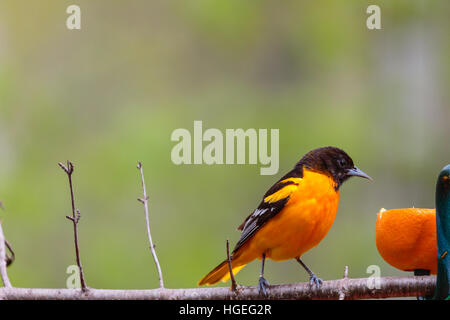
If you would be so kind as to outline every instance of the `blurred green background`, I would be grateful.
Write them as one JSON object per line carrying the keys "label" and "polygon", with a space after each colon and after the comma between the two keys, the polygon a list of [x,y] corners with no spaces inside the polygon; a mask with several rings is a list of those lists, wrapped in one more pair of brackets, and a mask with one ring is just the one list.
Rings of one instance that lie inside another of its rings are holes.
{"label": "blurred green background", "polygon": [[[149,191],[151,228],[167,287],[195,287],[198,280],[224,258],[226,238],[234,245],[240,235],[236,228],[258,204],[265,191],[311,149],[331,144],[347,150],[357,165],[374,178],[372,183],[356,178],[342,186],[340,206],[334,226],[321,244],[304,256],[304,261],[323,279],[341,278],[346,264],[351,277],[367,277],[366,267],[379,264],[382,276],[405,274],[384,263],[375,246],[375,219],[379,208],[434,207],[435,178],[442,167],[450,162],[449,127],[450,42],[449,1],[262,1],[219,0],[167,1],[75,1],[81,8],[82,30],[66,30],[66,9],[73,1],[45,1],[3,0],[0,4],[0,197],[6,209],[0,212],[6,236],[13,246],[18,257],[9,270],[13,285],[23,287],[66,287],[66,268],[75,263],[72,226],[65,216],[71,213],[67,179],[56,163],[70,159],[75,163],[74,179],[76,203],[82,214],[79,231],[81,255],[88,286],[100,288],[157,288],[157,273],[148,248],[143,207],[135,198],[142,197],[137,161],[142,161]],[[280,128],[280,170],[276,176],[260,176],[259,165],[174,165],[170,159],[172,131],[180,127],[192,131],[194,120],[203,120],[203,128]],[[307,275],[295,261],[267,262],[266,277],[272,284],[308,280]],[[367,5],[380,4],[383,30],[371,31],[366,28]],[[238,273],[239,284],[256,285],[260,266],[256,261]]]}

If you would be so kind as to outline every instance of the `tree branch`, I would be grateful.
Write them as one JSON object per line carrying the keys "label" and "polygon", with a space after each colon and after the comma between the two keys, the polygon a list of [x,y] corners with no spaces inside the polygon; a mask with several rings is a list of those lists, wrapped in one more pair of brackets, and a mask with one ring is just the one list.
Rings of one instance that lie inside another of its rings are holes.
{"label": "tree branch", "polygon": [[241,287],[236,293],[226,287],[182,289],[167,289],[163,288],[147,290],[118,290],[90,289],[86,293],[76,289],[39,289],[17,288],[0,288],[0,299],[51,299],[64,300],[68,299],[93,300],[115,299],[130,300],[144,299],[155,300],[159,299],[182,300],[186,299],[193,300],[218,299],[225,300],[298,299],[339,299],[342,286],[342,281],[346,281],[346,292],[345,299],[370,299],[379,298],[429,296],[435,290],[436,276],[413,276],[409,277],[385,277],[380,279],[380,289],[368,289],[368,278],[354,279],[343,279],[323,282],[321,289],[311,289],[309,282],[277,285],[269,286],[266,297],[260,295],[257,287]]}
{"label": "tree branch", "polygon": [[7,259],[6,250],[5,246],[6,242],[1,224],[1,219],[0,221],[0,275],[2,279],[4,287],[9,288],[13,287],[12,286],[7,273]]}
{"label": "tree branch", "polygon": [[339,300],[344,300],[346,295],[348,278],[348,266],[345,266],[344,271],[344,276],[342,280],[341,286],[339,290]]}
{"label": "tree branch", "polygon": [[150,248],[153,258],[155,262],[158,273],[160,288],[164,288],[163,278],[161,269],[158,258],[157,257],[155,249],[155,245],[153,243],[151,234],[150,229],[149,221],[148,202],[148,197],[146,192],[146,188],[145,184],[143,171],[142,164],[141,162],[138,162],[137,168],[140,170],[141,178],[142,185],[144,198],[138,198],[138,200],[144,204],[145,215],[146,221],[147,236],[148,236]]}
{"label": "tree branch", "polygon": [[229,271],[229,273],[231,281],[231,289],[232,291],[236,291],[237,289],[237,284],[233,273],[231,261],[229,250],[229,243],[228,238],[226,242],[227,260]]}
{"label": "tree branch", "polygon": [[[6,265],[7,267],[13,263],[15,259],[15,254],[13,249],[12,248],[12,247],[3,234],[3,237],[6,248],[4,251],[5,253],[5,257]],[[0,209],[5,210],[5,208],[2,201],[0,201]],[[7,248],[11,255],[6,254],[6,250]],[[1,224],[1,219],[0,222]],[[1,229],[1,225],[0,227]]]}
{"label": "tree branch", "polygon": [[82,267],[79,250],[78,235],[78,223],[81,217],[80,211],[77,209],[75,209],[74,192],[73,193],[72,175],[74,168],[73,163],[67,160],[67,166],[66,166],[60,162],[58,164],[66,173],[68,177],[69,185],[70,189],[72,212],[72,216],[66,216],[66,218],[72,221],[74,230],[74,239],[76,256],[76,260],[79,270],[81,287],[83,292],[87,291],[87,286],[84,277],[84,273]]}
{"label": "tree branch", "polygon": [[5,243],[6,247],[10,253],[11,255],[6,254],[6,263],[7,267],[11,265],[14,262],[15,258],[15,254],[9,242],[5,239]]}

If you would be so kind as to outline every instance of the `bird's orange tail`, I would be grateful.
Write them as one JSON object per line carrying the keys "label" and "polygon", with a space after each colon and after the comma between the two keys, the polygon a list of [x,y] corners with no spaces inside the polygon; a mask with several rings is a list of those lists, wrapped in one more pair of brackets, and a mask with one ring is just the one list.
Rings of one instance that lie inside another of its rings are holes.
{"label": "bird's orange tail", "polygon": [[[214,285],[220,281],[224,282],[230,279],[230,276],[228,262],[229,261],[225,260],[210,272],[198,282],[198,285]],[[236,275],[248,262],[243,259],[242,255],[239,254],[234,256],[231,262],[233,274]]]}

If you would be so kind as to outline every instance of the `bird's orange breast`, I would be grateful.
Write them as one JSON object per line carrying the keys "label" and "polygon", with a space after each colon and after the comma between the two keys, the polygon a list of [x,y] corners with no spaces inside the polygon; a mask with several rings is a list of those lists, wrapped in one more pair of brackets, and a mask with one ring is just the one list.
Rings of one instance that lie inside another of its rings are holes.
{"label": "bird's orange breast", "polygon": [[418,269],[430,270],[432,274],[436,274],[437,264],[436,220],[435,209],[406,208],[408,209],[395,209],[389,210],[381,209],[377,216],[376,227],[376,243],[378,251],[385,261],[391,265],[401,270],[408,271],[412,271]]}
{"label": "bird's orange breast", "polygon": [[257,252],[259,258],[265,251],[267,257],[276,260],[286,260],[301,256],[305,252],[314,247],[326,236],[334,221],[338,207],[339,197],[338,192],[334,189],[335,183],[331,177],[315,172],[304,170],[304,174],[298,186],[298,189],[291,194],[289,199],[282,211],[265,224],[255,235],[250,241],[249,245],[253,252]]}

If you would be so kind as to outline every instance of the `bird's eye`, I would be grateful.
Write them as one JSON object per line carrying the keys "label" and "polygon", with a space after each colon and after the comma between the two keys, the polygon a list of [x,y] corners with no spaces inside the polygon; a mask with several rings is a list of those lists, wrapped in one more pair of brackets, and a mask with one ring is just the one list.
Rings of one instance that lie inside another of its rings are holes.
{"label": "bird's eye", "polygon": [[344,167],[346,163],[345,159],[338,159],[338,163],[340,167]]}

